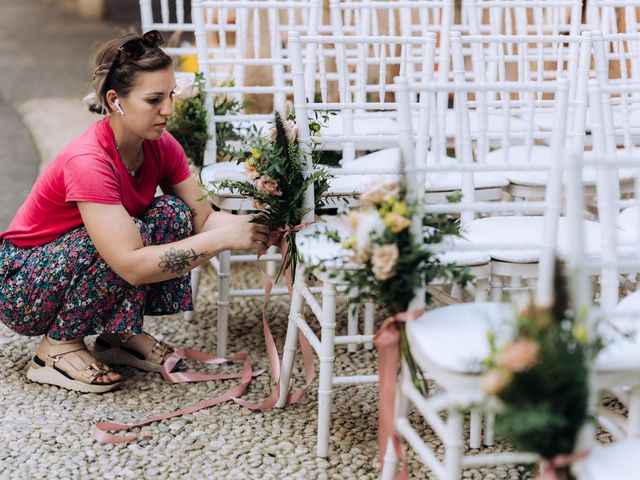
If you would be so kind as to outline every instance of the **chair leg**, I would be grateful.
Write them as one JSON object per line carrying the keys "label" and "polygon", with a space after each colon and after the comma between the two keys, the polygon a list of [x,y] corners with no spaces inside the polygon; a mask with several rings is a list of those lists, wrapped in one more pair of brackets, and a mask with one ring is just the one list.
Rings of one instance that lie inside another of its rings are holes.
{"label": "chair leg", "polygon": [[383,462],[381,466],[381,471],[380,480],[393,480],[396,476],[397,466],[398,462],[398,458],[394,448],[391,440],[388,440],[387,446],[384,457]]}
{"label": "chair leg", "polygon": [[634,386],[629,392],[628,408],[627,431],[627,436],[630,438],[634,438],[640,435],[640,388]]}
{"label": "chair leg", "polygon": [[185,321],[192,321],[193,319],[196,302],[197,295],[199,288],[200,280],[201,276],[202,266],[199,266],[191,270],[190,275],[191,284],[192,292],[192,296],[193,310],[184,312],[184,317]]}
{"label": "chair leg", "polygon": [[[348,307],[348,311],[347,334],[350,336],[354,336],[358,334],[358,324],[360,308],[360,304],[356,303],[350,303]],[[348,352],[352,353],[357,351],[357,344],[353,343],[349,343],[347,348]]]}
{"label": "chair leg", "polygon": [[[269,277],[273,278],[275,277],[277,264],[276,261],[271,260],[266,262],[266,272]],[[269,254],[273,254],[277,253],[278,249],[276,246],[270,246],[266,253]]]}
{"label": "chair leg", "polygon": [[498,276],[492,275],[490,282],[491,298],[492,301],[502,301],[503,283],[502,278]]}
{"label": "chair leg", "polygon": [[477,408],[472,408],[470,414],[470,448],[475,449],[481,448],[482,426],[482,415],[481,411]]}
{"label": "chair leg", "polygon": [[281,366],[279,398],[276,407],[281,408],[285,407],[290,383],[297,346],[298,328],[295,322],[295,317],[302,312],[303,302],[303,295],[294,287],[304,283],[302,274],[303,268],[298,268],[296,274],[290,307],[288,324]]}
{"label": "chair leg", "polygon": [[485,446],[494,446],[494,436],[495,414],[493,411],[490,411],[485,414],[485,420],[484,443]]}
{"label": "chair leg", "polygon": [[217,356],[222,357],[226,356],[227,349],[228,327],[230,296],[230,277],[231,273],[230,269],[231,263],[230,261],[231,251],[224,251],[219,254],[219,267],[218,276],[219,284],[217,305],[218,309],[217,331],[218,335],[217,340]]}
{"label": "chair leg", "polygon": [[322,299],[321,340],[321,350],[319,355],[320,365],[320,370],[318,396],[318,423],[317,446],[317,456],[325,458],[328,456],[328,448],[330,429],[330,419],[332,395],[333,369],[333,365],[335,349],[335,322],[336,290],[335,284],[329,281],[323,282]]}
{"label": "chair leg", "polygon": [[448,438],[443,442],[445,445],[444,463],[445,471],[445,480],[460,480],[462,467],[463,441],[463,416],[461,412],[454,409],[448,410],[447,429],[446,435]]}
{"label": "chair leg", "polygon": [[488,279],[479,279],[476,284],[475,297],[475,302],[484,302],[488,301],[489,297],[489,289],[490,287]]}
{"label": "chair leg", "polygon": [[[365,302],[364,319],[364,335],[374,335],[375,306],[375,302]],[[364,344],[364,349],[370,350],[374,348],[373,342],[368,342]]]}

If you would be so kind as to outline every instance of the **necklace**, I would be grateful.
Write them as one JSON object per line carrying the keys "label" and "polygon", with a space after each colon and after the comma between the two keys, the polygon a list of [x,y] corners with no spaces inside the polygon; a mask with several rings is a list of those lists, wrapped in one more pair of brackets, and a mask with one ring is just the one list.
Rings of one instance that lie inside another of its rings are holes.
{"label": "necklace", "polygon": [[129,169],[129,168],[124,161],[124,160],[118,146],[114,140],[114,144],[116,148],[119,157],[125,167],[130,175],[130,176],[135,177],[136,173],[136,171],[141,165],[140,159],[142,148],[139,150],[138,155],[137,162],[136,166],[132,169]]}

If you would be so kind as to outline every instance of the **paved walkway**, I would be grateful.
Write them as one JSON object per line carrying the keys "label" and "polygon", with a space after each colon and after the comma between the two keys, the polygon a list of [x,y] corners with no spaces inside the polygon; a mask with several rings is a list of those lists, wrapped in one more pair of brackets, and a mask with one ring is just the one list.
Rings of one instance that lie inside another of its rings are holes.
{"label": "paved walkway", "polygon": [[51,0],[0,0],[0,231],[4,230],[29,191],[37,175],[40,163],[48,161],[71,139],[97,118],[90,115],[80,100],[89,90],[90,75],[89,58],[95,46],[119,33],[125,27],[110,23],[83,20],[53,8]]}

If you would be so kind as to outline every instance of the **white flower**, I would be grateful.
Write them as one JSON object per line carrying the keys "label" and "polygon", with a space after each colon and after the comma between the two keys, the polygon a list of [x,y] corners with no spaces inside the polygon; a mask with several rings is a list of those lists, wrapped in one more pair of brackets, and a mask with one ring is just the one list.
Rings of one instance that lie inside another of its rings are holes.
{"label": "white flower", "polygon": [[249,180],[247,176],[244,172],[236,170],[229,169],[227,170],[219,170],[213,174],[213,181],[222,181],[241,182]]}
{"label": "white flower", "polygon": [[356,227],[355,234],[356,237],[355,248],[356,257],[364,261],[369,255],[371,248],[371,237],[373,233],[380,234],[384,231],[384,224],[379,214],[376,210],[371,209],[360,213],[358,223]]}
{"label": "white flower", "polygon": [[180,102],[184,101],[189,98],[195,97],[199,94],[199,90],[195,82],[195,73],[191,75],[179,76],[176,79],[176,87],[174,91],[174,100]]}

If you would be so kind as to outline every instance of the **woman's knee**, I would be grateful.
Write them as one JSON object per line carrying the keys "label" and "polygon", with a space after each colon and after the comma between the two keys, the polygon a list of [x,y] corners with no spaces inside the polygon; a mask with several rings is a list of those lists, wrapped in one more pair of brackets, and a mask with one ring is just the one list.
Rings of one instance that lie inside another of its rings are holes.
{"label": "woman's knee", "polygon": [[163,195],[155,198],[145,217],[153,219],[155,225],[166,225],[167,229],[172,231],[177,238],[184,238],[191,235],[193,229],[192,220],[192,214],[187,204],[178,197],[174,195]]}

